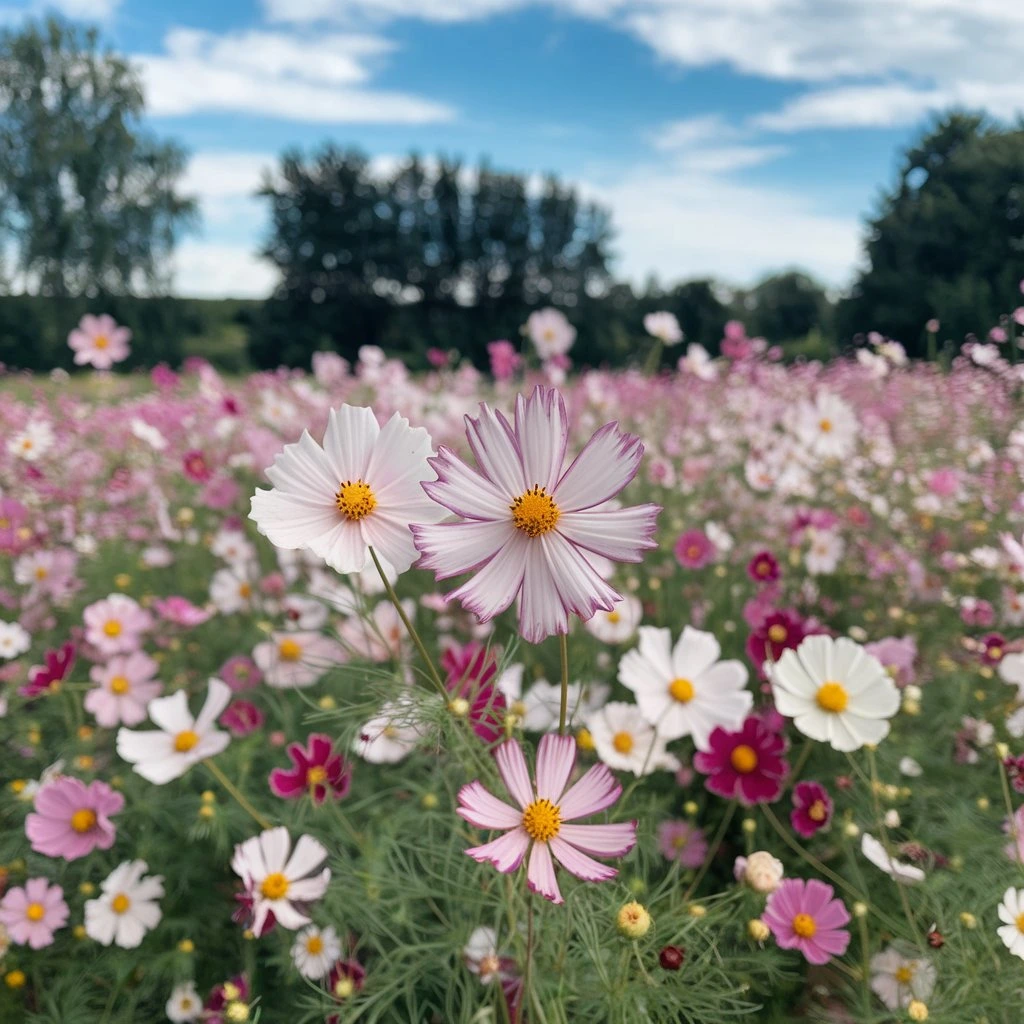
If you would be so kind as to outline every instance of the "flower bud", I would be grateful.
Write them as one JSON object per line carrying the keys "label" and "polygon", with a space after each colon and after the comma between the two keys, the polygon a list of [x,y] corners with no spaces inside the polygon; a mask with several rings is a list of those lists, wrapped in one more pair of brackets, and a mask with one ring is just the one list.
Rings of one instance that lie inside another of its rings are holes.
{"label": "flower bud", "polygon": [[922,1022],[928,1020],[929,1012],[926,1004],[920,1000],[914,999],[908,1005],[907,1010],[910,1020],[917,1022]]}
{"label": "flower bud", "polygon": [[766,941],[770,934],[770,930],[767,924],[759,918],[755,918],[750,920],[747,924],[747,932],[748,936],[751,940],[759,943]]}
{"label": "flower bud", "polygon": [[622,934],[630,938],[639,938],[646,934],[651,924],[651,918],[645,907],[636,901],[632,901],[623,905],[620,909],[617,916],[617,927]]}
{"label": "flower bud", "polygon": [[684,962],[685,956],[685,951],[677,946],[667,945],[659,952],[659,963],[662,968],[666,970],[676,971],[680,969]]}

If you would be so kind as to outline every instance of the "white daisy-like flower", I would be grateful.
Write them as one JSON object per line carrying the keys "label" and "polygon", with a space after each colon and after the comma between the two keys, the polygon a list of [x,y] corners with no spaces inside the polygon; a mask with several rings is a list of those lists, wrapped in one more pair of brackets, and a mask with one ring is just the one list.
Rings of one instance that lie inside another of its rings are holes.
{"label": "white daisy-like flower", "polygon": [[503,964],[497,946],[497,933],[492,927],[480,926],[472,932],[462,951],[463,961],[470,972],[478,976],[481,982],[486,985],[502,979],[507,963]]}
{"label": "white daisy-like flower", "polygon": [[882,843],[870,834],[865,832],[862,836],[861,845],[861,852],[870,862],[899,883],[904,884],[916,884],[924,880],[926,876],[924,871],[916,866],[899,861],[889,856]]}
{"label": "white daisy-like flower", "polygon": [[813,402],[804,402],[798,409],[796,415],[795,433],[810,453],[819,458],[843,458],[852,452],[858,431],[858,422],[855,412],[844,400],[833,394],[823,391],[818,394]]}
{"label": "white daisy-like flower", "polygon": [[[526,692],[522,693],[522,665],[512,666],[498,679],[496,685],[505,696],[508,702],[509,711],[519,717],[522,728],[527,732],[548,732],[557,728],[560,719],[561,687],[546,680],[536,680]],[[608,684],[571,682],[567,689],[567,722],[581,721],[603,706],[610,692]]]}
{"label": "white daisy-like flower", "polygon": [[120,727],[117,737],[117,751],[122,758],[132,764],[136,772],[151,782],[161,785],[181,776],[193,765],[204,759],[217,755],[227,747],[230,741],[230,734],[215,729],[215,723],[231,699],[231,689],[219,679],[211,678],[208,683],[208,693],[200,714],[194,717],[189,710],[186,692],[180,690],[169,696],[155,699],[148,704],[147,712],[151,721],[158,726],[158,730],[136,730]]}
{"label": "white daisy-like flower", "polygon": [[252,606],[255,590],[248,571],[241,563],[221,569],[213,574],[210,583],[210,600],[221,614],[231,614],[248,609]]}
{"label": "white daisy-like flower", "polygon": [[370,546],[398,572],[404,572],[419,556],[408,524],[437,524],[447,511],[427,497],[420,484],[437,476],[426,461],[432,454],[430,437],[423,428],[411,428],[407,419],[395,413],[381,429],[371,409],[345,405],[331,412],[322,448],[305,430],[298,443],[286,445],[266,474],[274,489],[255,491],[250,516],[261,532],[280,548],[308,548],[339,573],[359,572],[368,564]]}
{"label": "white daisy-like flower", "polygon": [[637,705],[648,723],[656,727],[661,737],[670,741],[690,734],[699,750],[707,750],[710,734],[718,725],[730,731],[738,729],[752,707],[753,696],[746,688],[748,677],[747,668],[737,660],[718,661],[722,649],[713,634],[686,626],[673,648],[668,628],[640,627],[639,647],[623,656],[619,666],[618,679],[636,695]]}
{"label": "white daisy-like flower", "polygon": [[999,937],[1011,954],[1024,960],[1024,889],[1017,889],[1010,887],[1005,891],[1003,899],[998,908],[998,915],[1003,924],[997,931]]}
{"label": "white daisy-like flower", "polygon": [[584,622],[585,629],[603,643],[610,644],[618,644],[629,640],[634,634],[642,619],[643,611],[641,601],[632,595],[626,595],[622,601],[616,603],[611,611],[598,611],[589,619]]}
{"label": "white daisy-like flower", "polygon": [[27,462],[34,462],[41,458],[53,445],[55,438],[53,428],[49,421],[43,420],[32,420],[20,431],[12,435],[7,443],[7,451],[14,457]]}
{"label": "white daisy-like flower", "polygon": [[310,925],[298,934],[292,948],[291,953],[294,965],[303,977],[317,980],[326,976],[341,955],[342,943],[335,929],[329,926],[322,929],[315,925]]}
{"label": "white daisy-like flower", "polygon": [[142,877],[149,868],[144,860],[122,862],[101,884],[101,896],[85,902],[85,928],[87,936],[106,946],[113,944],[130,950],[139,946],[146,933],[156,927],[162,916],[158,901],[164,895],[163,876]]}
{"label": "white daisy-like flower", "polygon": [[889,1010],[905,1009],[913,999],[927,1002],[930,998],[936,983],[936,970],[931,962],[893,944],[883,951],[873,956],[870,962],[871,979],[870,987]]}
{"label": "white daisy-like flower", "polygon": [[645,718],[637,706],[623,702],[610,702],[598,711],[587,717],[585,724],[601,761],[611,768],[631,772],[638,777],[660,770],[678,771],[680,762],[666,750],[666,741]]}
{"label": "white daisy-like flower", "polygon": [[687,373],[705,381],[717,379],[718,373],[718,367],[706,349],[698,343],[690,343],[687,347],[686,355],[680,358],[677,364],[677,368],[680,373]]}
{"label": "white daisy-like flower", "polygon": [[414,709],[412,702],[407,700],[399,700],[384,705],[377,716],[365,723],[361,728],[353,746],[358,755],[368,762],[378,764],[398,763],[410,754],[422,737],[422,727],[413,719]]}
{"label": "white daisy-like flower", "polygon": [[796,728],[811,739],[829,743],[836,751],[847,752],[855,750],[867,743],[877,744],[889,733],[889,720],[898,710],[900,703],[899,691],[879,660],[850,638],[815,635],[806,638],[796,650],[787,650],[769,669],[776,706],[781,714],[793,718]]}
{"label": "white daisy-like flower", "polygon": [[1011,652],[1003,657],[999,663],[997,670],[1000,677],[1004,682],[1017,688],[1017,700],[1024,700],[1024,653]]}
{"label": "white daisy-like flower", "polygon": [[12,659],[24,653],[29,649],[31,642],[31,635],[17,622],[0,622],[0,659]]}
{"label": "white daisy-like flower", "polygon": [[212,539],[210,549],[212,554],[234,566],[252,562],[256,559],[256,550],[254,546],[240,529],[225,529],[220,530]]}
{"label": "white daisy-like flower", "polygon": [[167,446],[167,440],[158,429],[139,417],[133,417],[128,425],[133,436],[147,444],[155,451],[163,451]]}
{"label": "white daisy-like flower", "polygon": [[172,1024],[190,1024],[198,1020],[203,1008],[201,999],[196,989],[194,981],[189,980],[175,985],[165,1007],[165,1012]]}
{"label": "white daisy-like flower", "polygon": [[658,311],[644,316],[643,321],[644,328],[648,334],[660,340],[666,346],[672,346],[682,341],[684,335],[677,318],[673,313],[666,311]]}
{"label": "white daisy-like flower", "polygon": [[838,534],[829,530],[817,530],[812,528],[808,531],[810,535],[810,545],[805,556],[805,566],[810,575],[822,575],[834,573],[845,551],[845,542]]}
{"label": "white daisy-like flower", "polygon": [[318,869],[328,856],[328,851],[320,842],[307,835],[300,836],[292,852],[289,831],[283,826],[267,830],[236,846],[231,867],[241,877],[252,902],[253,923],[252,930],[257,935],[262,933],[268,914],[273,913],[275,919],[284,929],[295,930],[311,923],[305,908],[323,896],[327,889],[331,875],[329,868]]}

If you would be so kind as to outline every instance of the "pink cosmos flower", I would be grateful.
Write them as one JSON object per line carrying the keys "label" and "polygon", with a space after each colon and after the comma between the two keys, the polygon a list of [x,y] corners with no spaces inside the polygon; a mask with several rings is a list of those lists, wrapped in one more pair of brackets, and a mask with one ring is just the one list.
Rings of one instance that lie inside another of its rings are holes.
{"label": "pink cosmos flower", "polygon": [[511,379],[522,363],[522,358],[514,346],[508,340],[498,340],[489,343],[487,347],[490,360],[492,374],[497,381],[505,381]]}
{"label": "pink cosmos flower", "polygon": [[65,925],[69,916],[69,907],[63,899],[63,890],[59,885],[50,886],[47,879],[39,877],[27,880],[24,887],[15,887],[9,890],[0,901],[0,923],[6,928],[12,942],[38,950],[53,943],[53,933]]}
{"label": "pink cosmos flower", "polygon": [[183,457],[182,465],[185,476],[196,482],[206,482],[212,477],[213,472],[201,450],[189,450]]}
{"label": "pink cosmos flower", "polygon": [[761,719],[752,716],[747,718],[739,730],[733,733],[717,726],[710,734],[708,751],[697,752],[693,758],[694,767],[707,776],[705,785],[708,790],[727,799],[737,799],[746,806],[775,801],[781,795],[784,778],[790,768],[783,756],[786,745],[783,737],[767,727]]}
{"label": "pink cosmos flower", "polygon": [[915,638],[910,636],[900,638],[890,637],[865,645],[865,651],[877,658],[899,687],[904,687],[914,682],[916,678],[915,665],[918,651]]}
{"label": "pink cosmos flower", "polygon": [[135,726],[146,720],[148,703],[161,694],[163,684],[154,679],[159,669],[158,663],[140,650],[127,655],[113,657],[104,665],[92,666],[89,677],[97,685],[85,694],[84,708],[94,715],[98,724],[106,729],[120,725]]}
{"label": "pink cosmos flower", "polygon": [[15,554],[22,550],[33,535],[31,528],[26,524],[29,517],[28,508],[16,499],[7,497],[0,497],[0,553]]}
{"label": "pink cosmos flower", "polygon": [[313,733],[307,737],[306,746],[295,742],[288,746],[287,753],[293,765],[291,769],[275,768],[270,772],[269,782],[272,793],[284,799],[297,799],[308,794],[316,805],[323,804],[329,795],[335,799],[343,799],[348,793],[351,781],[351,767],[341,755],[335,752],[331,738],[324,734]]}
{"label": "pink cosmos flower", "polygon": [[695,869],[701,867],[708,850],[708,844],[703,832],[700,828],[685,820],[663,821],[658,827],[658,846],[664,857],[670,861],[678,861],[681,867],[687,869]]}
{"label": "pink cosmos flower", "polygon": [[309,630],[272,634],[271,640],[256,645],[252,654],[253,659],[265,678],[267,685],[277,688],[297,688],[311,686],[331,668],[346,661],[346,653],[342,645],[329,637]]}
{"label": "pink cosmos flower", "polygon": [[616,876],[618,871],[587,856],[620,857],[629,852],[636,843],[636,821],[598,825],[566,824],[608,809],[623,792],[609,769],[601,763],[592,767],[569,790],[565,790],[576,760],[576,742],[573,737],[548,734],[542,738],[537,749],[535,785],[531,785],[528,769],[519,742],[509,739],[494,751],[500,776],[518,806],[514,807],[496,798],[477,780],[461,788],[457,813],[476,828],[503,830],[503,836],[465,852],[476,860],[493,864],[501,873],[516,871],[528,853],[527,880],[528,888],[556,904],[564,903],[556,878],[553,859],[578,878],[588,881],[606,881]]}
{"label": "pink cosmos flower", "polygon": [[206,622],[211,617],[212,613],[195,605],[187,599],[181,596],[174,595],[163,599],[158,599],[153,602],[153,607],[157,614],[164,620],[183,627],[189,628],[194,627]]}
{"label": "pink cosmos flower", "polygon": [[507,705],[505,697],[496,686],[498,667],[496,653],[478,643],[470,643],[461,648],[449,647],[441,656],[441,667],[446,674],[445,684],[454,699],[466,699],[469,704],[467,718],[477,736],[487,744],[495,743],[504,733],[503,723]]}
{"label": "pink cosmos flower", "polygon": [[814,781],[802,781],[794,787],[792,795],[794,805],[790,815],[791,826],[804,838],[809,838],[830,824],[834,808],[833,803],[825,787]]}
{"label": "pink cosmos flower", "polygon": [[677,541],[674,548],[675,556],[681,567],[689,569],[702,569],[713,561],[717,553],[717,548],[704,531],[697,529],[692,529],[684,532]]}
{"label": "pink cosmos flower", "polygon": [[86,640],[104,656],[131,652],[140,648],[142,634],[152,627],[152,617],[130,597],[120,594],[111,595],[86,607],[82,613],[86,629]]}
{"label": "pink cosmos flower", "polygon": [[133,333],[127,328],[118,325],[112,317],[106,314],[98,316],[86,314],[81,320],[77,328],[71,331],[68,337],[69,347],[75,352],[74,361],[75,365],[91,365],[98,370],[106,370],[127,358],[130,351],[129,343]]}
{"label": "pink cosmos flower", "polygon": [[263,712],[252,702],[244,700],[235,700],[224,710],[219,719],[219,723],[225,727],[234,737],[239,738],[249,735],[261,728],[265,720]]}
{"label": "pink cosmos flower", "polygon": [[851,918],[842,900],[834,897],[834,888],[819,880],[785,879],[769,897],[762,918],[771,930],[780,949],[798,949],[809,963],[820,965],[846,952],[851,935],[844,928]]}
{"label": "pink cosmos flower", "polygon": [[538,386],[528,400],[517,396],[514,424],[482,403],[478,419],[466,417],[467,435],[480,471],[472,470],[451,449],[440,445],[437,456],[429,460],[439,479],[421,485],[430,497],[460,517],[458,522],[412,526],[421,567],[433,570],[440,581],[471,571],[476,575],[448,596],[459,600],[484,623],[518,600],[519,630],[525,639],[536,644],[550,635],[568,633],[570,612],[588,620],[597,610],[611,611],[621,597],[601,576],[590,560],[596,555],[616,561],[640,562],[643,551],[655,547],[653,536],[659,506],[647,505],[616,509],[602,507],[629,483],[638,469],[644,447],[636,436],[621,433],[616,423],[607,424],[596,433],[568,468],[563,471],[570,430],[564,400],[556,390]]}
{"label": "pink cosmos flower", "polygon": [[262,680],[262,673],[250,657],[244,655],[237,655],[228,659],[221,667],[217,675],[236,693],[257,687]]}
{"label": "pink cosmos flower", "polygon": [[110,849],[115,840],[116,830],[109,817],[122,811],[125,798],[102,781],[96,780],[87,785],[75,777],[61,776],[41,787],[34,795],[34,812],[26,817],[25,830],[34,851],[50,857],[62,857],[69,861],[77,859],[96,849]]}
{"label": "pink cosmos flower", "polygon": [[30,699],[36,698],[44,693],[55,692],[59,689],[59,685],[66,677],[74,661],[75,645],[69,641],[56,650],[47,651],[44,656],[44,666],[36,666],[29,670],[29,682],[18,690],[20,694]]}

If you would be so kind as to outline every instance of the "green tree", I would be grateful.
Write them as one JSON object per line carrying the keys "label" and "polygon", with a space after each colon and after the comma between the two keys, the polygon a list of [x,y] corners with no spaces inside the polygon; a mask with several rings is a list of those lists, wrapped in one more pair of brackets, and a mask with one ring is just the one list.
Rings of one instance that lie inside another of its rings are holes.
{"label": "green tree", "polygon": [[752,288],[737,295],[735,299],[739,319],[743,320],[749,335],[766,337],[771,343],[786,343],[806,338],[813,330],[827,334],[831,328],[832,307],[824,288],[809,275],[794,269],[766,276]]}
{"label": "green tree", "polygon": [[96,32],[54,19],[0,35],[0,219],[14,251],[15,269],[22,287],[55,296],[158,291],[166,283],[166,261],[181,231],[192,223],[196,204],[176,191],[187,157],[177,145],[155,139],[140,127],[144,104],[139,77],[126,59],[100,49]]}
{"label": "green tree", "polygon": [[905,153],[896,186],[881,199],[879,211],[869,225],[866,249],[869,265],[837,312],[842,336],[875,329],[903,342],[912,355],[924,353],[924,324],[933,316],[941,321],[943,336],[960,341],[967,332],[985,333],[1019,298],[1017,285],[1024,273],[1024,126],[1000,127],[981,115],[952,112],[942,117]]}

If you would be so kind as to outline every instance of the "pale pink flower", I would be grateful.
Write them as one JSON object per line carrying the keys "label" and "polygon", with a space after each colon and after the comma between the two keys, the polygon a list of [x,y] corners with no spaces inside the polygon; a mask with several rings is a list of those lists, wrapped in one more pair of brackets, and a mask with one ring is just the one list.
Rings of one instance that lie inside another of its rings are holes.
{"label": "pale pink flower", "polygon": [[539,385],[528,400],[518,395],[513,424],[482,403],[478,419],[466,418],[468,440],[480,470],[472,470],[449,448],[441,446],[431,463],[439,478],[422,486],[433,499],[460,517],[458,522],[412,525],[415,542],[422,556],[419,566],[434,571],[439,580],[476,570],[475,576],[448,596],[459,600],[484,623],[518,600],[519,626],[524,639],[536,643],[551,635],[567,633],[570,612],[587,621],[598,610],[611,611],[622,598],[594,568],[594,556],[629,562],[640,562],[643,552],[655,546],[653,538],[659,506],[647,505],[613,509],[604,505],[630,482],[638,468],[644,451],[641,441],[610,423],[599,429],[572,463],[563,471],[569,435],[568,415],[561,394]]}
{"label": "pale pink flower", "polygon": [[605,881],[615,877],[618,871],[587,856],[620,857],[629,852],[636,843],[636,821],[596,825],[568,824],[608,809],[621,795],[621,787],[605,764],[594,765],[571,788],[566,789],[577,755],[575,738],[548,734],[542,738],[537,749],[535,785],[531,785],[528,768],[519,742],[508,739],[494,753],[500,775],[518,808],[496,798],[477,780],[465,786],[459,792],[458,814],[476,828],[502,830],[501,837],[465,852],[479,862],[489,862],[505,874],[517,869],[529,853],[527,880],[528,888],[556,904],[563,902],[555,874],[554,860],[578,878],[588,881]]}
{"label": "pale pink flower", "polygon": [[42,786],[34,796],[34,812],[27,815],[24,828],[34,851],[50,857],[62,857],[69,861],[77,859],[96,849],[110,849],[116,838],[116,829],[109,816],[119,813],[124,805],[124,797],[98,779],[87,785],[77,778],[62,776]]}
{"label": "pale pink flower", "polygon": [[87,692],[84,699],[84,708],[94,715],[98,724],[106,729],[121,724],[134,727],[146,719],[148,703],[160,695],[162,684],[154,678],[159,670],[158,663],[140,650],[127,655],[113,657],[104,665],[92,666],[90,677],[96,686]]}
{"label": "pale pink flower", "polygon": [[86,607],[83,612],[83,618],[86,629],[86,640],[104,656],[132,652],[141,647],[141,635],[152,627],[152,619],[149,613],[130,597],[115,593]]}
{"label": "pale pink flower", "polygon": [[163,599],[158,599],[153,602],[154,609],[161,618],[176,625],[188,628],[194,627],[207,621],[213,613],[195,605],[187,599],[181,596],[173,595]]}
{"label": "pale pink flower", "polygon": [[110,369],[114,364],[122,361],[128,357],[130,350],[129,343],[133,334],[129,329],[118,325],[112,317],[106,314],[98,316],[86,314],[81,320],[77,328],[73,329],[68,336],[69,347],[75,352],[74,361],[75,365],[92,365],[95,369],[102,370]]}
{"label": "pale pink flower", "polygon": [[277,688],[298,688],[312,685],[329,669],[346,660],[344,648],[336,641],[315,632],[293,631],[273,634],[270,641],[258,644],[253,650],[252,656],[267,685]]}
{"label": "pale pink flower", "polygon": [[25,887],[15,887],[9,890],[0,901],[0,924],[6,928],[12,942],[38,949],[48,946],[53,943],[53,933],[65,925],[69,916],[69,908],[63,898],[63,890],[59,885],[50,886],[47,879],[40,877],[27,880]]}

